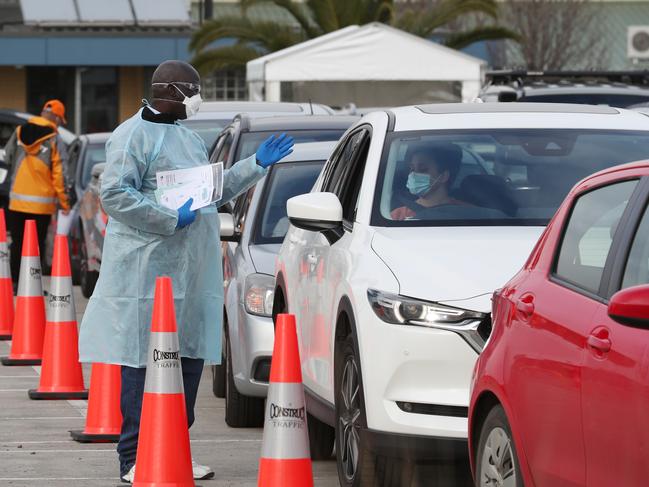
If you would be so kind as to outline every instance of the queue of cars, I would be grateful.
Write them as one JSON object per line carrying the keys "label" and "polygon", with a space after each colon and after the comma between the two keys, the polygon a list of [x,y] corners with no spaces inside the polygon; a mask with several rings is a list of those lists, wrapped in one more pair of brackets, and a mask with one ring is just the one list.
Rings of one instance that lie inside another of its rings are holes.
{"label": "queue of cars", "polygon": [[[645,332],[649,322],[648,164],[616,165],[649,158],[649,117],[643,113],[598,106],[522,102],[427,105],[378,110],[363,116],[332,116],[308,104],[288,107],[245,106],[243,114],[206,110],[202,119],[182,122],[197,129],[225,118],[203,134],[212,162],[223,161],[226,168],[249,155],[268,134],[284,130],[296,139],[295,152],[271,170],[262,181],[223,210],[224,319],[223,364],[212,367],[214,395],[225,398],[225,421],[232,427],[261,426],[273,343],[273,318],[280,312],[295,313],[305,389],[311,454],[314,459],[336,458],[339,481],[342,486],[410,486],[417,462],[470,457],[477,486],[644,485],[646,431],[642,405],[647,405]],[[88,296],[99,269],[106,220],[98,196],[103,160],[94,149],[108,133],[76,140],[75,189],[80,196],[80,217],[72,232],[73,264]],[[413,194],[411,182],[424,176],[430,187],[444,187],[445,202],[429,207]],[[621,467],[603,472],[609,458]]]}
{"label": "queue of cars", "polygon": [[[321,434],[310,436],[312,454],[326,456],[335,448],[341,485],[408,485],[413,462],[466,452],[470,379],[476,361],[491,333],[491,294],[520,268],[568,191],[577,181],[601,169],[646,157],[649,153],[649,117],[608,107],[560,104],[482,104],[425,105],[369,114],[356,123],[341,140],[310,193],[292,198],[287,204],[291,225],[278,256],[274,313],[289,312],[296,316],[309,419]],[[445,180],[448,201],[430,208],[417,202],[406,188],[411,175],[428,171],[432,181]],[[420,168],[422,152],[437,168]],[[411,211],[404,220],[394,211],[405,206]]]}

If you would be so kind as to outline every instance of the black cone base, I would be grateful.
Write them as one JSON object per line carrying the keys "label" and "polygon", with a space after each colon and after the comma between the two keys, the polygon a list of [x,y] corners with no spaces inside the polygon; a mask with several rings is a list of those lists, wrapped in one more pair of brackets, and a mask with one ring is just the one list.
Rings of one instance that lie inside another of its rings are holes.
{"label": "black cone base", "polygon": [[81,391],[77,392],[41,392],[34,389],[29,389],[28,394],[29,398],[35,400],[53,400],[88,399],[88,390]]}
{"label": "black cone base", "polygon": [[12,359],[8,357],[2,357],[0,360],[2,365],[9,366],[24,366],[41,365],[42,359]]}
{"label": "black cone base", "polygon": [[71,430],[70,434],[73,440],[82,443],[118,443],[120,435],[118,434],[111,435],[109,434],[88,434],[83,431],[79,430]]}
{"label": "black cone base", "polygon": [[7,341],[12,339],[12,335],[10,334],[0,334],[0,341]]}

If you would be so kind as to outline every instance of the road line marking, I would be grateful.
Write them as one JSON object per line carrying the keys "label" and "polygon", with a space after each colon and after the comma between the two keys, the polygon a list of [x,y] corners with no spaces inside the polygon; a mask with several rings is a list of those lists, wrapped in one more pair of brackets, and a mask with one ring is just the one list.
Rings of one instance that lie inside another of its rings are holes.
{"label": "road line marking", "polygon": [[5,421],[26,420],[48,420],[71,419],[84,419],[84,418],[77,416],[73,416],[75,417],[0,417],[0,421]]}
{"label": "road line marking", "polygon": [[66,453],[95,452],[108,452],[114,454],[116,450],[114,448],[110,449],[72,449],[68,450],[62,449],[54,450],[56,449],[48,450],[19,449],[13,450],[4,450],[0,451],[0,454],[4,453],[8,453],[12,454],[17,453],[24,453],[28,454],[39,453]]}
{"label": "road line marking", "polygon": [[53,478],[0,478],[0,481],[55,481],[64,480],[68,481],[79,480],[110,480],[119,481],[119,478],[115,477],[91,478],[63,478],[55,477]]}

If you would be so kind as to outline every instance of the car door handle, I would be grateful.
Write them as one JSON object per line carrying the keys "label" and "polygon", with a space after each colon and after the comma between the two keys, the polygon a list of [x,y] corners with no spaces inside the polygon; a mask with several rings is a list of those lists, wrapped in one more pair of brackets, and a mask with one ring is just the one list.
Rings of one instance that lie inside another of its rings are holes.
{"label": "car door handle", "polygon": [[605,353],[610,351],[611,347],[611,343],[610,339],[606,338],[601,338],[594,335],[590,335],[587,339],[588,346],[600,352]]}
{"label": "car door handle", "polygon": [[524,319],[528,319],[534,313],[535,307],[533,301],[533,296],[528,294],[523,296],[516,301],[516,309],[520,315]]}

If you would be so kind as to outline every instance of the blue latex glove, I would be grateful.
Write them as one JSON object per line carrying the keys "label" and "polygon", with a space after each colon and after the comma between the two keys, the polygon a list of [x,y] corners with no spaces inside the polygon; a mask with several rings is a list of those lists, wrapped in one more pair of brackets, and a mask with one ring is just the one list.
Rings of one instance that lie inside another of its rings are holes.
{"label": "blue latex glove", "polygon": [[256,156],[257,162],[261,167],[266,168],[276,163],[293,151],[294,142],[293,138],[283,133],[278,137],[272,135],[259,146],[256,152]]}
{"label": "blue latex glove", "polygon": [[178,209],[178,220],[176,228],[183,228],[193,223],[196,217],[196,210],[193,211],[190,209],[193,203],[193,198],[189,198],[185,204]]}

